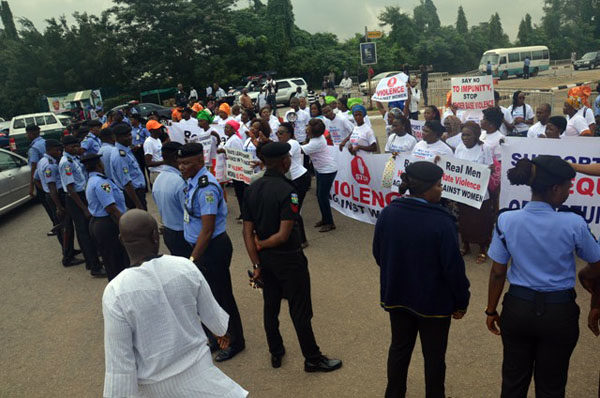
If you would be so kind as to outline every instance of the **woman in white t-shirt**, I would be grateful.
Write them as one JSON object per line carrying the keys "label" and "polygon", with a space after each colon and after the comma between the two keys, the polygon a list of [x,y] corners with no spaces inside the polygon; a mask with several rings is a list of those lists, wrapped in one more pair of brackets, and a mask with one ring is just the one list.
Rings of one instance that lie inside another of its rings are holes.
{"label": "woman in white t-shirt", "polygon": [[280,122],[278,118],[272,114],[272,110],[270,105],[267,105],[260,109],[260,117],[268,122],[269,126],[271,129],[271,134],[269,138],[275,142],[279,141],[276,133],[279,126]]}
{"label": "woman in white t-shirt", "polygon": [[423,129],[423,140],[417,143],[414,147],[412,153],[412,158],[416,161],[433,161],[437,156],[450,155],[450,157],[453,153],[452,149],[445,143],[441,139],[445,129],[438,120],[432,120],[425,122]]}
{"label": "woman in white t-shirt", "polygon": [[[290,146],[291,165],[289,171],[290,175],[298,196],[298,213],[300,214],[304,199],[309,188],[310,187],[311,179],[309,172],[303,165],[304,161],[303,160],[304,156],[302,152],[300,144],[294,139],[294,125],[288,122],[284,122],[278,127],[277,134],[279,142],[288,143]],[[302,247],[304,248],[308,246],[303,219],[301,215],[298,220],[301,236]]]}
{"label": "woman in white t-shirt", "polygon": [[564,133],[564,137],[583,136],[592,136],[588,123],[583,117],[577,114],[583,105],[581,98],[576,96],[569,96],[565,102],[563,108],[563,113],[568,116],[567,125]]}
{"label": "woman in white t-shirt", "polygon": [[[460,234],[463,246],[461,252],[463,256],[470,253],[470,244],[475,243],[479,245],[480,250],[476,260],[478,264],[484,263],[487,259],[487,248],[491,241],[494,219],[493,206],[487,191],[480,209],[457,202],[459,216],[458,218]],[[469,121],[462,127],[461,142],[456,149],[454,156],[459,159],[493,167],[493,159],[490,148],[480,141],[481,129],[477,123]]]}
{"label": "woman in white t-shirt", "polygon": [[508,110],[513,118],[513,123],[514,127],[513,134],[522,137],[526,137],[529,129],[533,124],[535,115],[531,106],[525,103],[525,95],[522,91],[518,90],[513,93],[513,102],[511,106],[509,106]]}
{"label": "woman in white t-shirt", "polygon": [[561,116],[554,116],[549,118],[548,122],[546,124],[545,134],[539,137],[553,139],[558,139],[562,138],[562,134],[563,134],[567,126],[567,121],[565,117]]}
{"label": "woman in white t-shirt", "polygon": [[301,146],[303,152],[310,157],[315,170],[316,180],[316,193],[318,202],[322,217],[320,221],[315,224],[315,227],[321,227],[319,232],[328,232],[336,228],[335,227],[329,201],[329,194],[337,172],[337,165],[335,160],[333,151],[335,147],[328,146],[324,136],[325,126],[322,120],[318,119],[311,119],[308,124],[307,129],[308,143]]}
{"label": "woman in white t-shirt", "polygon": [[417,140],[410,134],[411,128],[410,120],[403,115],[394,118],[391,125],[392,129],[385,146],[385,152],[395,155],[401,153],[411,153],[417,142]]}
{"label": "woman in white t-shirt", "polygon": [[490,108],[483,110],[483,118],[481,121],[481,129],[486,131],[486,134],[481,138],[485,145],[489,146],[492,152],[493,158],[499,162],[501,161],[501,153],[500,146],[504,141],[505,136],[501,134],[499,130],[504,120],[504,116],[502,112],[499,108]]}
{"label": "woman in white t-shirt", "polygon": [[[226,157],[226,153],[225,149],[234,149],[242,151],[244,143],[238,134],[240,126],[240,123],[234,120],[226,121],[224,128],[224,132],[227,137],[227,139],[223,147],[218,149],[217,153]],[[236,219],[239,223],[242,219],[241,216],[244,193],[247,186],[243,181],[233,179],[232,181],[239,207],[240,215]]]}
{"label": "woman in white t-shirt", "polygon": [[361,105],[354,105],[352,111],[356,124],[351,135],[345,138],[340,145],[340,152],[349,143],[348,148],[349,152],[353,155],[373,153],[377,152],[377,145],[375,135],[370,125],[366,125],[364,118],[367,112],[365,107]]}
{"label": "woman in white t-shirt", "polygon": [[341,113],[335,114],[329,105],[325,105],[322,110],[325,117],[324,121],[327,129],[329,133],[330,138],[334,146],[339,146],[342,141],[352,133],[354,126],[347,118],[343,117]]}
{"label": "woman in white t-shirt", "polygon": [[454,151],[461,142],[461,120],[457,117],[453,115],[446,117],[442,123],[446,129],[446,133],[444,133],[442,138]]}

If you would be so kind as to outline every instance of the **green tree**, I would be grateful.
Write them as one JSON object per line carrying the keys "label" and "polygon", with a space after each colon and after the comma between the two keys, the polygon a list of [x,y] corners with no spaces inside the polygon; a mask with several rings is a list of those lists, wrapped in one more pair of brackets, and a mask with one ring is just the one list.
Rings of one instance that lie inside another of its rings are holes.
{"label": "green tree", "polygon": [[523,46],[527,46],[532,44],[533,36],[533,29],[532,22],[530,14],[527,13],[520,23],[517,36],[518,41],[517,41],[519,45]]}
{"label": "green tree", "polygon": [[434,32],[439,30],[441,24],[437,13],[437,9],[434,4],[432,0],[420,0],[420,4],[414,8],[413,12],[414,18],[414,22],[417,28],[422,32]]}
{"label": "green tree", "polygon": [[465,36],[468,32],[468,24],[464,10],[462,6],[459,6],[458,11],[456,23],[456,31],[460,34]]}
{"label": "green tree", "polygon": [[270,29],[270,39],[277,51],[279,53],[285,56],[292,46],[293,40],[292,34],[294,25],[294,21],[293,8],[290,0],[269,0],[267,4],[266,14]]}
{"label": "green tree", "polygon": [[510,42],[508,36],[504,32],[502,26],[500,17],[497,12],[491,16],[488,27],[488,41],[489,45],[493,48],[505,47],[509,46]]}
{"label": "green tree", "polygon": [[4,27],[3,33],[5,38],[13,40],[18,39],[17,30],[14,21],[13,15],[9,5],[8,1],[0,1],[0,18]]}

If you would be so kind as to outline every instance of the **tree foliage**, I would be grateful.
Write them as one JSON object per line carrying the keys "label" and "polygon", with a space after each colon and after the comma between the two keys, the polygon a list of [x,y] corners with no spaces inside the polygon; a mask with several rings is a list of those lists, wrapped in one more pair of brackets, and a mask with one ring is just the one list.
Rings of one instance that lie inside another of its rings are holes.
{"label": "tree foliage", "polygon": [[[361,32],[343,41],[331,33],[310,33],[296,25],[291,0],[244,0],[244,6],[228,0],[114,0],[114,6],[97,15],[75,13],[70,23],[63,17],[49,19],[42,32],[25,18],[15,23],[7,1],[0,1],[0,16],[3,28],[0,32],[0,114],[4,117],[37,110],[40,95],[101,87],[106,95],[129,94],[134,99],[140,91],[182,83],[199,87],[218,82],[224,87],[242,85],[242,77],[262,71],[276,70],[278,77],[296,76],[305,78],[312,87],[319,87],[324,75],[332,71],[339,77],[344,70],[363,81],[367,68],[360,65],[359,44],[365,40]],[[543,17],[536,24],[528,14],[522,19],[516,41],[511,44],[497,12],[484,22],[469,25],[463,8],[459,6],[455,25],[442,26],[433,0],[420,0],[419,4],[408,14],[395,6],[385,7],[377,17],[386,35],[377,40],[378,63],[375,71],[400,70],[405,63],[415,69],[421,64],[432,65],[435,71],[462,72],[475,69],[483,52],[492,48],[520,45],[548,45],[552,59],[569,57],[573,50],[579,54],[600,48],[600,2],[593,0],[544,0]]]}

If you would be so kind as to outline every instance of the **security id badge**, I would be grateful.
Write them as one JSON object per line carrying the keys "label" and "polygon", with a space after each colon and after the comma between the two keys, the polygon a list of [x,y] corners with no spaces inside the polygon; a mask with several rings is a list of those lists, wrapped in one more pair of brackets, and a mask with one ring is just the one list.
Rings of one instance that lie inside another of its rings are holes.
{"label": "security id badge", "polygon": [[187,209],[184,208],[184,216],[183,218],[185,223],[189,223],[190,221],[189,213],[188,213]]}

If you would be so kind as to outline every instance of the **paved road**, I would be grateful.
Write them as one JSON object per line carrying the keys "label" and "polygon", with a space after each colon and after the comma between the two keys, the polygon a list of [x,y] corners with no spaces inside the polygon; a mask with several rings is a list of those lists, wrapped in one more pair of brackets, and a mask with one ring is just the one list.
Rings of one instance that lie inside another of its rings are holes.
{"label": "paved road", "polygon": [[[335,214],[338,229],[328,234],[319,234],[311,225],[317,221],[318,211],[313,189],[309,192],[304,213],[308,230],[310,245],[306,251],[311,271],[315,334],[324,353],[344,359],[344,368],[332,374],[305,374],[302,369],[302,359],[292,325],[284,305],[281,317],[281,327],[287,350],[282,369],[271,369],[262,326],[262,301],[259,293],[247,287],[245,272],[249,265],[241,237],[241,226],[233,221],[239,211],[231,209],[227,227],[235,247],[232,267],[233,283],[245,329],[247,349],[232,361],[220,365],[221,369],[250,391],[254,397],[380,397],[384,392],[386,357],[390,334],[386,314],[378,307],[378,270],[369,252],[373,227]],[[28,205],[0,219],[0,239],[3,248],[0,269],[0,397],[99,397],[103,384],[103,329],[101,309],[101,296],[107,281],[90,278],[82,266],[67,269],[61,267],[57,240],[44,236],[51,226],[40,205]],[[471,257],[467,257],[467,267],[473,294],[469,312],[463,320],[452,323],[448,353],[447,392],[450,397],[494,397],[499,395],[501,356],[501,342],[485,330],[483,310],[486,302],[489,265],[476,265]],[[580,340],[572,359],[568,390],[568,397],[594,397],[598,379],[598,342],[586,328],[582,316]],[[423,363],[418,345],[409,374],[409,397],[424,396]],[[580,306],[587,312],[588,296],[578,288]]]}

